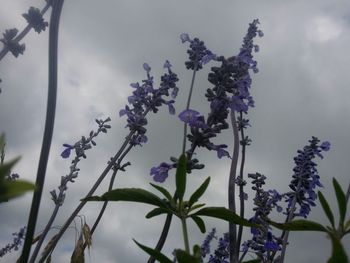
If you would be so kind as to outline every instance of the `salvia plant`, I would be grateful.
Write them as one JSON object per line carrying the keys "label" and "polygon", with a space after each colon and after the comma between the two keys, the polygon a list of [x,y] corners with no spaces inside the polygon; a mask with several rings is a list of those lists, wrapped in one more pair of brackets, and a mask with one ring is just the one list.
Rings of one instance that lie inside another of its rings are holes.
{"label": "salvia plant", "polygon": [[[119,110],[119,116],[126,119],[128,133],[115,155],[108,159],[106,166],[93,185],[86,193],[56,234],[47,241],[47,235],[53,227],[57,214],[64,205],[69,185],[79,179],[79,164],[87,158],[89,150],[96,146],[97,137],[111,129],[110,118],[96,120],[97,128],[75,142],[63,144],[61,157],[71,161],[66,175],[60,177],[57,188],[50,191],[54,208],[48,222],[41,232],[35,232],[54,124],[57,87],[57,50],[59,21],[64,0],[47,0],[42,10],[31,6],[23,16],[29,25],[21,32],[14,28],[5,30],[1,39],[3,47],[0,53],[0,60],[9,53],[16,57],[24,53],[26,47],[21,41],[30,30],[40,33],[49,27],[49,90],[44,134],[37,175],[35,184],[19,179],[19,175],[11,171],[19,158],[5,162],[5,135],[0,136],[0,202],[6,202],[29,191],[34,191],[31,209],[27,226],[19,227],[19,231],[13,234],[13,240],[0,249],[0,258],[24,245],[18,262],[54,262],[53,252],[65,231],[74,224],[76,231],[76,243],[70,262],[84,262],[85,249],[91,250],[94,234],[109,202],[116,201],[143,203],[154,207],[144,216],[148,219],[161,215],[167,215],[159,240],[149,247],[135,240],[135,245],[149,255],[147,262],[212,263],[267,262],[281,263],[285,261],[285,254],[289,244],[288,239],[290,231],[320,231],[328,235],[332,245],[332,254],[327,262],[342,263],[350,262],[341,241],[345,235],[350,233],[350,219],[346,217],[350,194],[350,185],[344,190],[333,177],[333,185],[338,205],[338,213],[331,208],[327,199],[319,189],[323,187],[316,163],[330,147],[329,141],[322,142],[316,137],[312,136],[306,145],[296,153],[288,192],[280,192],[276,189],[266,189],[265,184],[268,177],[258,172],[246,174],[244,170],[247,148],[252,142],[246,133],[251,124],[247,113],[255,105],[251,93],[252,73],[258,73],[258,67],[253,55],[260,47],[254,43],[254,38],[263,36],[258,19],[251,21],[238,54],[228,56],[218,55],[208,49],[203,41],[186,33],[180,34],[180,40],[187,48],[188,58],[184,66],[193,73],[185,109],[176,114],[183,124],[183,140],[179,144],[179,152],[149,169],[149,173],[154,182],[149,184],[154,188],[153,192],[140,188],[113,188],[118,171],[125,172],[130,163],[125,160],[128,153],[137,147],[147,143],[147,118],[149,114],[156,114],[162,106],[166,106],[170,114],[176,115],[174,105],[178,92],[187,92],[178,88],[177,83],[179,79],[170,62],[166,59],[163,66],[165,72],[160,78],[160,85],[156,86],[150,64],[144,63],[145,78],[140,82],[130,84],[132,90],[125,107]],[[219,207],[206,205],[200,201],[212,180],[208,177],[189,194],[187,185],[192,181],[186,176],[206,166],[195,157],[197,150],[202,147],[214,153],[214,158],[228,158],[232,164],[228,173],[228,205]],[[209,113],[205,115],[191,106],[197,73],[211,62],[211,66],[207,79],[210,85],[205,94]],[[174,216],[180,221],[182,228],[183,246],[174,248],[172,255],[165,255],[162,251]],[[98,212],[93,225],[89,226],[79,213],[87,202],[103,202],[103,206]],[[312,209],[319,202],[330,224],[325,226],[307,219]],[[187,222],[192,220],[201,232],[207,234],[204,240],[197,240],[195,244],[190,244]],[[227,232],[219,234],[215,228],[208,230],[205,222],[208,217],[228,222]],[[232,153],[228,151],[228,144],[213,142],[220,141],[221,131],[232,128],[234,143]],[[248,200],[247,187],[253,190],[253,214],[248,218],[245,209]],[[99,196],[93,194],[110,172],[108,191]],[[175,189],[167,189],[163,184],[168,180],[175,180]],[[284,222],[279,223],[272,220],[274,212],[284,217]],[[50,22],[45,21],[43,16],[50,7],[51,13]],[[250,239],[243,241],[243,231],[250,233]],[[75,223],[76,218],[81,224]]]}

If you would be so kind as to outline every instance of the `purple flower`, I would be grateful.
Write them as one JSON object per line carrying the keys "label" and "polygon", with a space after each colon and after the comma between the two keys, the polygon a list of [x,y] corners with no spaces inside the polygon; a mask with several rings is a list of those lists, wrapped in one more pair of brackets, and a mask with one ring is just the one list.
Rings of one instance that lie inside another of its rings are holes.
{"label": "purple flower", "polygon": [[22,227],[18,233],[17,232],[12,234],[14,236],[13,241],[13,243],[9,244],[8,244],[4,247],[0,249],[0,258],[4,256],[6,254],[12,251],[13,250],[17,251],[22,243],[22,239],[23,241],[25,239],[26,231],[26,227]]}
{"label": "purple flower", "polygon": [[206,237],[201,246],[201,252],[202,258],[206,257],[206,255],[210,253],[210,245],[211,241],[215,238],[216,239],[217,237],[215,236],[216,230],[214,227],[211,232],[208,233]]}
{"label": "purple flower", "polygon": [[168,60],[165,61],[167,62],[165,62],[163,67],[168,69],[169,70],[170,70],[172,66]]}
{"label": "purple flower", "polygon": [[188,34],[186,33],[182,33],[180,36],[180,38],[182,42],[182,43],[189,42],[191,41]]}
{"label": "purple flower", "polygon": [[203,129],[208,128],[208,125],[206,124],[203,116],[201,116],[199,112],[194,110],[188,109],[189,110],[185,110],[179,114],[179,116],[180,120],[184,122],[190,126],[190,127],[197,128],[201,128]]}
{"label": "purple flower", "polygon": [[324,151],[328,151],[330,148],[330,143],[327,141],[323,142],[320,146],[320,148]]}
{"label": "purple flower", "polygon": [[68,159],[71,153],[71,150],[75,148],[74,146],[67,144],[63,144],[64,147],[66,147],[66,150],[65,148],[61,154],[61,157],[66,159],[67,157]]}
{"label": "purple flower", "polygon": [[268,230],[266,241],[264,245],[264,250],[269,251],[276,251],[280,249],[279,245],[275,242],[274,242],[272,233],[269,231]]}
{"label": "purple flower", "polygon": [[151,67],[146,63],[144,63],[143,66],[144,69],[147,73],[148,75],[151,70]]}
{"label": "purple flower", "polygon": [[289,186],[292,191],[286,194],[286,201],[288,202],[287,215],[295,208],[291,207],[294,199],[300,207],[299,211],[293,214],[293,216],[300,216],[307,217],[311,210],[311,206],[315,206],[315,201],[317,197],[315,190],[316,187],[323,187],[320,181],[320,177],[316,168],[317,164],[313,160],[317,154],[322,159],[321,151],[328,151],[330,147],[330,143],[326,141],[319,146],[318,143],[320,142],[317,137],[313,137],[309,141],[310,145],[305,146],[302,150],[298,150],[298,155],[293,159],[296,165],[293,169],[294,173],[292,177],[293,178]]}
{"label": "purple flower", "polygon": [[217,248],[214,253],[215,254],[211,254],[209,259],[208,263],[229,263],[228,259],[229,257],[229,233],[224,233],[223,237],[219,239],[219,243]]}
{"label": "purple flower", "polygon": [[173,166],[167,163],[163,162],[157,167],[152,167],[151,170],[150,175],[153,176],[153,180],[160,183],[164,182],[168,175],[169,170],[173,168]]}
{"label": "purple flower", "polygon": [[189,109],[187,110],[182,111],[179,115],[180,120],[188,124],[195,122],[200,114],[199,112],[194,110]]}
{"label": "purple flower", "polygon": [[182,42],[182,43],[189,42],[190,44],[190,49],[186,50],[189,55],[189,61],[186,61],[185,64],[187,69],[198,70],[202,68],[202,66],[210,61],[216,59],[216,55],[212,53],[209,49],[207,49],[203,41],[200,41],[197,37],[192,40],[191,40],[188,34],[184,33],[180,35]]}

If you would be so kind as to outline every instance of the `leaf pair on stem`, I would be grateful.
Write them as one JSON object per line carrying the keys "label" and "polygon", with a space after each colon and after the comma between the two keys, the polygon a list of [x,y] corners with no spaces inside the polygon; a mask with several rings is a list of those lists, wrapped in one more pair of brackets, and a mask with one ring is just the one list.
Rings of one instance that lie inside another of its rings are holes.
{"label": "leaf pair on stem", "polygon": [[[176,249],[174,253],[177,262],[182,263],[201,263],[201,253],[199,244],[193,247],[193,254],[190,253],[186,221],[189,217],[194,221],[202,233],[206,233],[206,228],[202,216],[211,217],[223,220],[248,227],[259,227],[251,223],[247,220],[240,217],[233,212],[223,207],[204,207],[205,205],[197,202],[205,192],[210,182],[210,176],[205,180],[190,197],[188,201],[184,201],[187,179],[186,173],[187,161],[186,157],[183,153],[179,159],[176,174],[176,190],[174,198],[166,188],[152,184],[150,185],[160,192],[165,198],[159,197],[153,193],[143,189],[137,188],[129,188],[115,189],[105,193],[101,196],[95,196],[85,199],[87,201],[125,201],[142,203],[157,206],[147,214],[145,218],[151,218],[163,214],[172,214],[176,216],[181,220],[184,238],[185,250],[180,249]],[[143,250],[161,263],[172,263],[173,261],[159,251],[141,244],[134,240],[135,243]]]}

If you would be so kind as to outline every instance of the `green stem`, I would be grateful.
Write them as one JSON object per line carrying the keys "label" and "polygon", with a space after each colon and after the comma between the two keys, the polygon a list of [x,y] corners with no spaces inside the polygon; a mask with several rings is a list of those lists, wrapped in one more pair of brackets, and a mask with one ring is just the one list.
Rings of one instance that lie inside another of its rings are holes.
{"label": "green stem", "polygon": [[185,250],[188,253],[190,253],[189,242],[187,228],[186,219],[185,217],[181,217],[182,228],[184,240]]}

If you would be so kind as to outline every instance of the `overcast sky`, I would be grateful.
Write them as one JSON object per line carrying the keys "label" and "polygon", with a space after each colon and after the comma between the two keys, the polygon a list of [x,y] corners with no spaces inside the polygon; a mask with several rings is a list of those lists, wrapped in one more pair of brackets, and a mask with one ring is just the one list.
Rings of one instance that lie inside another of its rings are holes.
{"label": "overcast sky", "polygon": [[[59,41],[59,68],[57,108],[54,134],[37,231],[43,228],[54,207],[48,192],[60,185],[60,177],[68,173],[70,162],[60,157],[63,142],[73,144],[92,129],[96,129],[95,118],[112,117],[112,129],[96,139],[97,147],[87,152],[88,159],[79,164],[81,170],[75,184],[69,184],[66,200],[54,225],[61,226],[103,170],[110,157],[117,151],[128,132],[125,128],[126,120],[118,116],[119,110],[124,107],[132,90],[129,84],[146,78],[142,65],[146,61],[151,67],[157,84],[163,71],[162,65],[168,58],[179,77],[179,96],[175,105],[178,114],[184,108],[192,73],[184,68],[187,45],[181,44],[179,35],[184,32],[205,41],[207,47],[218,55],[231,56],[237,54],[249,24],[255,18],[259,18],[264,37],[256,40],[261,50],[255,55],[260,72],[253,75],[252,93],[256,106],[248,112],[252,127],[246,131],[253,142],[247,149],[246,173],[259,172],[268,176],[267,188],[287,191],[294,165],[293,158],[312,136],[331,142],[331,150],[325,154],[325,159],[317,161],[325,195],[331,199],[332,209],[337,210],[330,179],[335,176],[345,189],[349,183],[350,141],[348,136],[350,129],[349,81],[350,55],[348,51],[350,40],[350,2],[345,0],[274,1],[192,0],[166,1],[162,0],[142,1],[130,0],[118,1],[66,0],[62,11]],[[37,165],[40,151],[46,107],[47,83],[47,53],[48,31],[39,34],[31,31],[25,38],[26,52],[16,60],[10,53],[0,63],[1,92],[0,97],[0,133],[5,132],[7,140],[6,159],[23,156],[14,170],[24,179],[35,181]],[[160,217],[148,220],[143,217],[152,207],[127,203],[112,203],[108,208],[93,238],[93,249],[86,256],[87,262],[146,262],[148,256],[133,243],[132,238],[151,247],[157,242],[164,218]],[[182,137],[182,124],[176,116],[170,116],[164,107],[158,114],[149,114],[147,130],[148,142],[145,146],[135,148],[125,159],[133,164],[125,172],[118,175],[116,185],[120,187],[142,187],[150,189],[149,168],[180,154]],[[203,170],[194,172],[189,178],[189,192],[209,175],[213,179],[203,200],[209,205],[227,206],[227,185],[230,159],[216,159],[216,153],[200,150],[196,156],[207,165]],[[286,262],[325,262],[331,251],[331,244],[323,233],[291,233]],[[11,234],[27,223],[31,194],[27,195],[0,206],[0,248],[12,240]],[[45,1],[1,0],[0,19],[0,33],[14,26],[21,30],[26,24],[21,16],[31,5],[42,8]],[[210,67],[216,64],[209,64],[197,76],[192,107],[207,115],[208,104],[204,97],[205,89],[212,87],[206,80]],[[75,229],[71,228],[55,250],[53,262],[68,262],[74,246]],[[183,246],[179,223],[176,218],[164,251],[170,256],[173,249]],[[81,213],[92,226],[101,204],[89,203]],[[194,225],[189,223],[190,243],[201,242],[205,238]],[[227,230],[227,224],[209,220],[206,229],[217,227],[219,234]],[[310,219],[327,223],[319,205],[312,212]],[[232,152],[231,130],[227,130],[216,142],[228,144]],[[13,253],[1,259],[1,262],[14,262],[19,254]],[[172,173],[164,185],[174,191],[174,177]],[[343,240],[350,256],[350,237]],[[107,186],[107,181],[98,191],[103,194]],[[52,229],[50,237],[58,230]]]}

